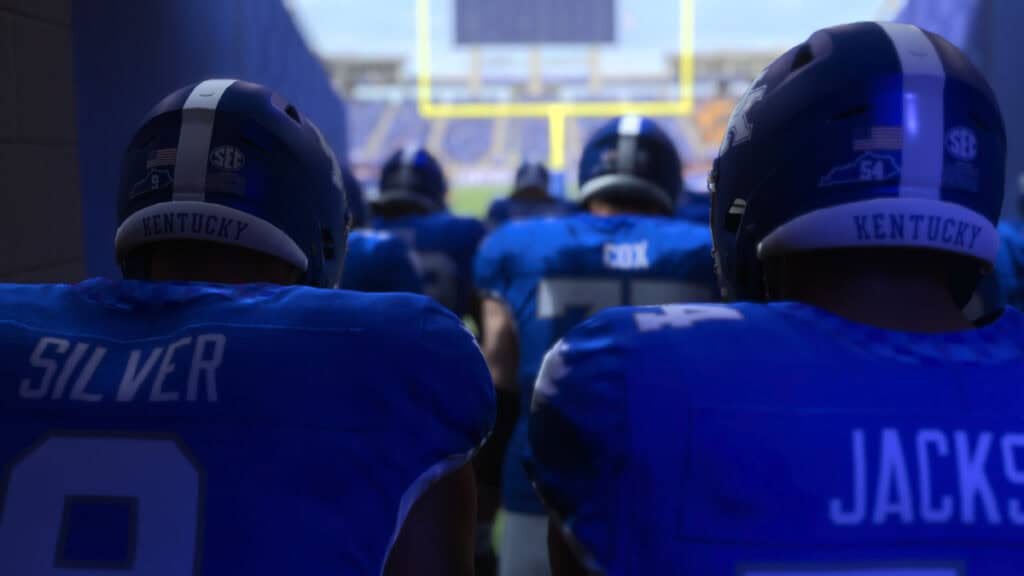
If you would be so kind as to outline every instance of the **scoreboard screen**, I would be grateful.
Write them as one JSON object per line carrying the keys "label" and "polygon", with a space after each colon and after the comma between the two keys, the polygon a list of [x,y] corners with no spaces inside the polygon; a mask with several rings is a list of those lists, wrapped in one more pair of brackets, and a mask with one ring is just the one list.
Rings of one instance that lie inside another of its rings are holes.
{"label": "scoreboard screen", "polygon": [[486,44],[609,44],[615,42],[615,0],[455,0],[456,34],[456,45]]}

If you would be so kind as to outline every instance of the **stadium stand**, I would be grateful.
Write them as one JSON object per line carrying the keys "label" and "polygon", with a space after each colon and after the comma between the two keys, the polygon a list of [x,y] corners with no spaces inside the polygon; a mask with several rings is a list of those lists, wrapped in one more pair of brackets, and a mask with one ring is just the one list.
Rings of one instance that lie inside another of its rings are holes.
{"label": "stadium stand", "polygon": [[443,137],[442,153],[449,160],[456,163],[473,163],[482,161],[490,150],[495,123],[492,119],[456,119],[449,122]]}

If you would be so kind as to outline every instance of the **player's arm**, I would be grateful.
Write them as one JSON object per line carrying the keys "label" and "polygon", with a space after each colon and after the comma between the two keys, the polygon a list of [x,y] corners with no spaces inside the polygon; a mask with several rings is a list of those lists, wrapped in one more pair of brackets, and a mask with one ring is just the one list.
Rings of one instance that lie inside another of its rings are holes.
{"label": "player's arm", "polygon": [[480,520],[483,524],[492,522],[499,503],[501,470],[506,448],[517,421],[519,409],[517,374],[519,359],[519,341],[514,317],[504,301],[494,297],[484,296],[482,300],[482,350],[494,383],[497,399],[497,416],[495,430],[476,458],[476,466],[480,487]]}
{"label": "player's arm", "polygon": [[423,574],[440,574],[460,576],[472,576],[474,569],[474,539],[476,524],[476,492],[472,466],[466,465],[444,477],[428,489],[412,508],[393,547],[388,559],[385,572],[386,576],[411,576]]}
{"label": "player's arm", "polygon": [[[469,259],[471,269],[470,276],[472,279],[472,284],[476,285],[480,279],[476,269],[480,263],[481,259],[486,260],[488,256],[480,254],[482,244],[487,233],[484,223],[472,219],[470,229],[471,244],[473,249]],[[472,319],[475,324],[480,330],[482,335],[483,312],[482,305],[482,300],[477,289],[470,289],[469,294],[466,312]]]}
{"label": "player's arm", "polygon": [[480,328],[482,324],[483,311],[482,306],[482,300],[478,293],[473,290],[467,305],[467,315],[471,318],[480,334],[482,334],[482,328]]}
{"label": "player's arm", "polygon": [[412,438],[429,452],[429,460],[416,459],[429,466],[419,471],[419,479],[431,476],[440,471],[445,475],[417,499],[404,522],[388,563],[386,574],[441,574],[472,575],[474,568],[474,546],[476,531],[476,489],[471,459],[493,430],[496,411],[494,389],[487,366],[474,337],[453,313],[429,298],[423,298],[419,333],[408,334],[419,348],[417,356],[402,365],[405,372],[417,385],[414,403],[431,429],[424,429]]}
{"label": "player's arm", "polygon": [[[617,495],[622,493],[620,471],[624,465],[630,436],[627,406],[628,374],[626,367],[631,365],[625,353],[630,347],[623,338],[631,332],[627,308],[602,312],[574,328],[546,354],[533,390],[528,429],[529,449],[525,463],[526,469],[550,515],[549,554],[553,576],[586,574],[585,566],[599,567],[606,550],[590,550],[595,542],[611,542],[609,526],[618,526],[622,507]],[[580,526],[588,536],[588,541],[576,540]]]}

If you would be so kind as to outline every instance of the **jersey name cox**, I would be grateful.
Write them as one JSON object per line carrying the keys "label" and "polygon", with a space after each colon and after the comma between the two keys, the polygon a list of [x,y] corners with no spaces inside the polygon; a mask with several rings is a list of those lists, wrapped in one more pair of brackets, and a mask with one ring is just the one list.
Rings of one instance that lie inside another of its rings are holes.
{"label": "jersey name cox", "polygon": [[[1024,498],[1024,433],[969,432],[962,430],[919,429],[911,434],[903,434],[897,429],[883,428],[876,439],[861,429],[851,430],[850,445],[852,468],[851,486],[846,495],[830,499],[828,503],[829,521],[836,526],[943,524],[975,525],[979,524],[1024,526],[1024,499],[1000,493],[994,487],[1011,485],[1021,489],[1017,495]],[[998,473],[990,475],[989,461],[996,461]],[[949,483],[952,472],[954,482]]]}
{"label": "jersey name cox", "polygon": [[[108,355],[108,348],[100,344],[72,341],[61,337],[43,336],[38,340],[27,361],[30,375],[21,379],[18,392],[22,400],[60,400],[91,403],[107,401],[122,403],[140,401],[156,403],[179,402],[218,402],[217,373],[222,363],[227,336],[217,333],[206,333],[180,337],[174,341],[148,347],[141,347]],[[118,383],[115,388],[108,383],[92,385],[96,373],[104,364],[120,362]]]}

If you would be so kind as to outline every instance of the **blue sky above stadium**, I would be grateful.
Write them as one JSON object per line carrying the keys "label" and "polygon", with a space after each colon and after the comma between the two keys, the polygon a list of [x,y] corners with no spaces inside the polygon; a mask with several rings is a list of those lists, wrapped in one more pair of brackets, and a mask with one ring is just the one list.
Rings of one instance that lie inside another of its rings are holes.
{"label": "blue sky above stadium", "polygon": [[[892,17],[902,2],[898,0],[695,0],[697,28],[695,43],[697,51],[779,50],[799,42],[815,29],[836,23]],[[407,63],[414,61],[414,0],[290,0],[305,33],[315,48],[324,55],[404,56]],[[607,51],[603,64],[612,69],[619,66],[636,65],[638,55],[670,50],[678,44],[677,10],[679,0],[618,0],[620,48]],[[465,66],[465,54],[453,45],[453,0],[431,0],[434,67],[439,72],[457,72]],[[660,67],[662,62],[651,62]]]}

